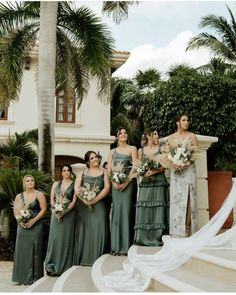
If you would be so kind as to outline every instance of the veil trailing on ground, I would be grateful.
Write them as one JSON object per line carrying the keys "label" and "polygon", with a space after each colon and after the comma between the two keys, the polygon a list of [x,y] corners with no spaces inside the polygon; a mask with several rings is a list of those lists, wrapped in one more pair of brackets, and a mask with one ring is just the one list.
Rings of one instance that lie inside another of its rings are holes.
{"label": "veil trailing on ground", "polygon": [[[230,213],[236,201],[236,182],[234,182],[230,192],[220,209],[202,228],[190,237],[182,238],[170,238],[164,241],[164,245],[160,251],[152,255],[148,255],[138,254],[133,251],[129,251],[129,255],[123,264],[123,270],[113,272],[103,277],[102,280],[106,286],[118,291],[144,291],[149,285],[152,276],[159,273],[169,271],[177,268],[186,262],[194,253],[207,246],[216,247],[224,244],[226,238],[228,242],[235,240],[234,237],[236,233],[236,225],[224,233],[216,236]],[[139,265],[139,272],[134,266]]]}

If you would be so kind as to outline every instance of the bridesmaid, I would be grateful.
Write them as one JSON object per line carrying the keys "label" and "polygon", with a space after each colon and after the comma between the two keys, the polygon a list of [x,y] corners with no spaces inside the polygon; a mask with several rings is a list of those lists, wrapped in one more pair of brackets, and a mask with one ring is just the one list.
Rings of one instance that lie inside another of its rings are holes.
{"label": "bridesmaid", "polygon": [[128,177],[126,181],[122,183],[119,183],[112,181],[112,200],[113,204],[112,208],[111,231],[111,254],[116,255],[127,255],[128,249],[133,244],[134,234],[135,208],[136,197],[137,191],[137,186],[136,181],[133,177],[134,172],[134,168],[132,168],[132,163],[136,162],[137,156],[137,148],[128,144],[128,135],[126,129],[121,126],[117,131],[116,135],[117,143],[117,148],[112,149],[109,153],[108,158],[108,173],[111,180],[112,167],[120,162],[124,165]]}
{"label": "bridesmaid", "polygon": [[[79,265],[92,266],[95,261],[102,255],[109,252],[109,209],[107,205],[106,198],[109,192],[110,184],[106,169],[100,167],[100,162],[97,154],[93,151],[88,151],[85,155],[85,161],[87,168],[80,172],[77,177],[75,183],[75,192],[78,197],[75,236],[74,259],[74,265]],[[98,188],[96,197],[89,201],[81,198],[81,189],[87,184],[89,184],[91,188]]]}
{"label": "bridesmaid", "polygon": [[[139,185],[138,199],[136,205],[135,235],[134,243],[139,245],[150,246],[158,246],[162,245],[162,234],[168,234],[169,228],[169,194],[168,183],[164,174],[165,168],[161,167],[156,170],[149,169],[143,176]],[[160,151],[158,139],[158,131],[154,128],[150,128],[145,131],[144,136],[145,144],[138,152],[139,158],[143,163],[148,160],[153,160],[154,157],[158,155]]]}
{"label": "bridesmaid", "polygon": [[[183,237],[191,235],[197,231],[197,186],[196,179],[197,181],[195,163],[193,163],[183,168],[183,173],[179,174],[175,173],[175,169],[180,168],[178,167],[171,166],[170,185],[170,235],[172,236]],[[198,147],[198,142],[195,134],[188,131],[189,124],[187,115],[183,113],[175,117],[175,123],[177,127],[177,131],[167,137],[168,142],[171,148],[172,147],[176,146],[176,142],[181,143],[189,141],[192,146]]]}
{"label": "bridesmaid", "polygon": [[[20,284],[29,285],[40,279],[43,275],[42,243],[43,235],[43,225],[42,218],[46,212],[46,200],[44,194],[35,189],[35,181],[33,175],[25,175],[23,179],[23,185],[24,191],[16,196],[15,202],[26,205],[31,212],[31,218],[27,221],[18,223],[16,240],[14,256],[14,260],[12,277],[12,281]],[[14,214],[16,217],[16,213],[14,209]]]}
{"label": "bridesmaid", "polygon": [[54,182],[52,186],[51,191],[50,201],[52,208],[55,204],[55,199],[56,195],[64,194],[69,201],[67,205],[68,206],[64,212],[60,213],[52,213],[50,226],[49,237],[45,261],[45,267],[46,271],[49,276],[59,276],[73,265],[74,232],[75,214],[74,207],[76,203],[76,196],[74,193],[74,183],[72,179],[73,174],[72,167],[68,164],[64,164],[61,169],[62,180]]}

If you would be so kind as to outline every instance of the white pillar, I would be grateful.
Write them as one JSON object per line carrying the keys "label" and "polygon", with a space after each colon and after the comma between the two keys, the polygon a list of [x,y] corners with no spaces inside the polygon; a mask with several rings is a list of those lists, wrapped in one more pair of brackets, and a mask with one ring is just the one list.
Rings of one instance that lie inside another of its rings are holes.
{"label": "white pillar", "polygon": [[209,136],[197,135],[197,140],[198,138],[200,148],[202,152],[198,159],[196,160],[197,180],[197,184],[198,206],[198,228],[200,228],[204,225],[209,221],[209,212],[208,191],[208,183],[207,176],[208,172],[207,167],[207,150],[211,145],[212,143],[216,143],[218,140],[218,138]]}

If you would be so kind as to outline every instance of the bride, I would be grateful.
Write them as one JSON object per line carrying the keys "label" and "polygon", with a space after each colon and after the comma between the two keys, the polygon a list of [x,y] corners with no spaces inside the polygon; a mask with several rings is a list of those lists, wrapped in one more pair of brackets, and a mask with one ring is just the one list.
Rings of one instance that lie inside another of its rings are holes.
{"label": "bride", "polygon": [[[197,205],[196,168],[194,162],[187,164],[183,167],[176,165],[171,165],[170,184],[170,236],[183,237],[188,236],[192,234],[197,231]],[[186,114],[183,113],[175,117],[175,122],[177,126],[177,131],[166,138],[171,149],[178,145],[180,146],[184,146],[188,145],[193,147],[198,148],[198,142],[195,134],[188,131],[189,123],[188,118]]]}

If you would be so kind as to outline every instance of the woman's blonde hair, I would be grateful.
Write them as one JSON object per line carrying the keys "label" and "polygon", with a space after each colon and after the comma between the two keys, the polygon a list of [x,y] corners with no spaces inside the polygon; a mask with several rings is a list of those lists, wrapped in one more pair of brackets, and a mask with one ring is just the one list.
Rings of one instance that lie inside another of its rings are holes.
{"label": "woman's blonde hair", "polygon": [[28,174],[24,176],[23,179],[23,188],[24,190],[26,186],[25,185],[26,178],[30,177],[31,178],[34,180],[35,183],[35,181],[34,177],[30,174]]}

